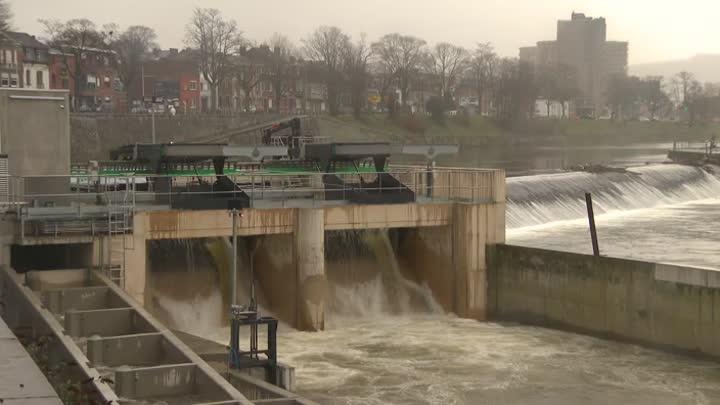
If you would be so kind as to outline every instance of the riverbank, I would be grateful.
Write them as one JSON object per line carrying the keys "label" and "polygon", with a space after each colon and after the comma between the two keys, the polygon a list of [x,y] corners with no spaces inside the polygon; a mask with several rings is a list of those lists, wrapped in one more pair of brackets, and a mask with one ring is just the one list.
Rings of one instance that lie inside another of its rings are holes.
{"label": "riverbank", "polygon": [[357,119],[349,115],[335,117],[323,116],[319,118],[320,133],[341,140],[365,140],[388,141],[398,143],[458,143],[464,145],[497,145],[518,144],[581,145],[585,146],[615,144],[620,145],[643,143],[663,143],[677,140],[690,141],[701,141],[720,135],[720,123],[713,123],[690,126],[684,123],[660,121],[645,122],[637,121],[618,122],[607,120],[565,120],[538,118],[526,121],[508,128],[499,125],[493,120],[487,117],[476,116],[464,117],[451,117],[443,124],[439,124],[426,117],[419,116],[390,119],[384,114],[367,114]]}

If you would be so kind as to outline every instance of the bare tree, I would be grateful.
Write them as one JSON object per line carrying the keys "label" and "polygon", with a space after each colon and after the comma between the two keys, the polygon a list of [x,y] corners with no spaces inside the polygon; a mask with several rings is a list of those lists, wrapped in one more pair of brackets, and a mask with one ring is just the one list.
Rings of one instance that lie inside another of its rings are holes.
{"label": "bare tree", "polygon": [[296,63],[298,51],[293,43],[285,36],[275,32],[266,43],[265,47],[267,54],[267,61],[263,78],[270,83],[273,91],[273,96],[274,108],[279,110],[281,99],[286,96],[289,92],[295,88],[295,83],[299,76],[298,67]]}
{"label": "bare tree", "polygon": [[86,86],[86,77],[88,60],[87,53],[99,50],[107,50],[107,38],[113,36],[113,32],[99,30],[93,22],[87,19],[72,19],[65,22],[57,20],[39,20],[44,27],[45,34],[49,37],[48,42],[50,46],[61,51],[63,58],[63,63],[68,76],[73,79],[76,97],[71,101],[76,108],[77,101],[75,98],[81,93],[83,86]]}
{"label": "bare tree", "polygon": [[378,60],[385,74],[394,79],[401,92],[403,106],[407,105],[407,101],[411,82],[414,77],[417,73],[423,61],[425,41],[415,37],[394,33],[385,35],[377,42],[372,45],[372,49]]}
{"label": "bare tree", "polygon": [[233,76],[237,81],[243,93],[243,102],[242,106],[245,111],[249,111],[253,100],[252,96],[254,89],[263,81],[263,71],[264,61],[260,53],[260,49],[256,47],[249,49],[243,44],[238,51],[237,57],[233,59],[232,66]]}
{"label": "bare tree", "polygon": [[371,49],[367,42],[364,34],[362,34],[360,39],[346,47],[344,55],[344,70],[347,78],[351,96],[351,101],[353,113],[356,118],[360,116],[361,111],[365,105],[366,97],[366,91],[369,78],[369,63],[371,55]]}
{"label": "bare tree", "polygon": [[534,71],[533,67],[520,62],[517,59],[505,58],[499,61],[496,82],[493,87],[493,96],[494,100],[496,117],[502,125],[510,126],[519,120],[524,119],[534,111],[534,106],[538,91],[537,81],[534,76]]}
{"label": "bare tree", "polygon": [[186,43],[189,47],[194,48],[198,51],[201,72],[211,91],[211,111],[218,111],[219,101],[218,89],[227,76],[230,68],[230,58],[242,42],[242,37],[236,22],[232,20],[225,20],[218,9],[210,9],[196,8],[192,18],[186,29]]}
{"label": "bare tree", "polygon": [[480,112],[482,113],[484,97],[486,93],[490,90],[495,80],[498,64],[498,58],[491,44],[489,43],[479,43],[473,53],[469,63],[470,64],[469,73],[470,78],[478,99],[478,104]]}
{"label": "bare tree", "polygon": [[299,59],[301,56],[301,52],[297,47],[286,35],[276,32],[270,36],[266,44],[273,50],[278,49],[282,54],[288,58],[292,58]]}
{"label": "bare tree", "polygon": [[350,45],[349,37],[337,27],[322,26],[316,29],[308,38],[303,41],[305,53],[309,59],[318,63],[323,67],[328,96],[328,102],[329,110],[331,115],[337,115],[339,107],[339,90],[344,57]]}
{"label": "bare tree", "polygon": [[428,55],[428,70],[435,76],[439,83],[440,87],[440,94],[443,99],[447,103],[452,101],[452,93],[457,83],[458,77],[463,73],[467,66],[468,58],[468,53],[464,48],[448,43],[444,42],[436,44]]}
{"label": "bare tree", "polygon": [[0,0],[0,32],[5,32],[11,30],[12,11],[9,4],[8,4],[7,0]]}
{"label": "bare tree", "polygon": [[663,90],[663,80],[662,76],[649,76],[642,80],[641,79],[640,98],[645,105],[650,115],[649,119],[654,120],[660,111],[669,105],[669,99],[667,94]]}
{"label": "bare tree", "polygon": [[142,65],[146,54],[157,46],[156,41],[157,35],[153,29],[145,26],[131,26],[111,41],[110,45],[111,49],[115,51],[120,62],[118,70],[119,77],[123,84],[126,90],[131,88],[141,73]]}
{"label": "bare tree", "polygon": [[695,105],[694,101],[702,94],[702,86],[695,78],[694,74],[684,71],[677,74],[672,80],[672,92],[674,100],[678,108],[686,113],[687,113],[688,122],[691,126],[694,122],[695,116]]}

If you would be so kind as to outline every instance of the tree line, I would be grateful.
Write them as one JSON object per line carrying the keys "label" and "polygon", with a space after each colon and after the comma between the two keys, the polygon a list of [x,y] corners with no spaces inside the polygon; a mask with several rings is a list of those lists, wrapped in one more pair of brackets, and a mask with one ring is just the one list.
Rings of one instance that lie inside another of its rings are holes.
{"label": "tree line", "polygon": [[[547,115],[553,102],[561,106],[563,117],[567,117],[566,105],[583,96],[577,85],[576,72],[568,65],[533,66],[522,63],[516,58],[499,57],[490,43],[478,43],[472,50],[446,42],[430,45],[422,38],[393,32],[370,42],[364,34],[354,38],[338,27],[320,26],[296,44],[278,32],[260,43],[246,38],[235,20],[224,17],[218,9],[196,8],[185,28],[186,52],[196,60],[200,73],[209,86],[212,109],[219,108],[219,89],[233,79],[247,96],[263,81],[269,83],[276,107],[280,99],[292,91],[302,69],[314,69],[326,87],[326,100],[330,114],[339,114],[342,95],[346,95],[353,112],[358,115],[368,108],[367,90],[370,86],[378,91],[382,109],[391,115],[410,110],[410,95],[413,90],[428,90],[431,95],[421,107],[440,120],[445,111],[459,107],[456,93],[459,88],[471,89],[477,106],[491,105],[490,113],[503,122],[512,122],[534,115],[536,99],[545,99]],[[158,45],[154,29],[140,25],[121,28],[115,24],[97,25],[88,18],[64,20],[41,20],[48,44],[66,54],[67,71],[72,77],[78,93],[88,71],[82,55],[94,50],[114,51],[119,79],[127,90],[138,81],[144,60]],[[651,118],[681,116],[692,122],[709,119],[720,114],[718,89],[711,85],[701,85],[690,73],[682,72],[665,82],[661,77],[640,78],[621,74],[609,78],[604,94],[613,119],[633,119],[644,113]],[[9,29],[11,13],[5,0],[0,0],[0,30]],[[252,48],[264,48],[256,60],[238,58]],[[76,66],[70,70],[71,59]],[[246,107],[251,100],[245,96]]]}

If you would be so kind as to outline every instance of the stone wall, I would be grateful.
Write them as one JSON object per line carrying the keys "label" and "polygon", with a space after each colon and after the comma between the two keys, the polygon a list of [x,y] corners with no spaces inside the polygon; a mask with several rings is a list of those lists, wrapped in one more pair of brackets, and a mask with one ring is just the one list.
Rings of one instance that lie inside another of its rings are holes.
{"label": "stone wall", "polygon": [[720,356],[720,271],[683,267],[604,257],[596,258],[592,256],[504,245],[488,246],[488,303],[491,316],[497,319],[518,321],[546,326],[566,328],[581,332],[668,348]]}
{"label": "stone wall", "polygon": [[[71,162],[76,163],[85,163],[89,160],[107,160],[111,149],[124,145],[138,143],[150,143],[152,139],[152,118],[148,115],[131,115],[117,116],[95,115],[79,115],[71,115],[70,123],[71,143]],[[276,119],[275,115],[247,115],[221,117],[201,115],[178,116],[172,117],[164,115],[155,117],[156,139],[157,143],[180,142],[221,142],[224,135],[233,131]],[[242,142],[242,139],[234,139],[235,142]]]}

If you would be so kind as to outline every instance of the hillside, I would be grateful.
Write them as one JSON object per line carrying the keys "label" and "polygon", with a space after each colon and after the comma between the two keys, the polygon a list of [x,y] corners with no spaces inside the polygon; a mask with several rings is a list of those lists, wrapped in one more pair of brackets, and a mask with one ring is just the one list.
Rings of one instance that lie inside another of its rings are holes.
{"label": "hillside", "polygon": [[684,123],[664,122],[614,122],[606,120],[563,120],[533,119],[511,129],[503,128],[495,124],[493,120],[479,116],[471,117],[466,121],[451,119],[444,125],[439,125],[426,118],[416,116],[411,123],[406,119],[392,120],[383,115],[367,115],[358,120],[348,116],[332,117],[324,116],[319,119],[320,135],[329,136],[338,141],[386,141],[394,143],[447,143],[473,145],[490,145],[532,143],[537,144],[576,144],[580,145],[607,144],[621,145],[648,142],[671,142],[675,140],[700,141],[708,139],[713,136],[720,136],[720,124],[716,123],[689,127]]}
{"label": "hillside", "polygon": [[689,59],[668,61],[634,65],[629,67],[629,73],[640,77],[649,76],[662,76],[668,78],[682,71],[687,71],[693,73],[700,82],[720,82],[720,54],[706,54],[704,55],[697,55]]}

